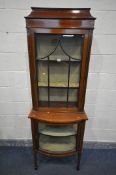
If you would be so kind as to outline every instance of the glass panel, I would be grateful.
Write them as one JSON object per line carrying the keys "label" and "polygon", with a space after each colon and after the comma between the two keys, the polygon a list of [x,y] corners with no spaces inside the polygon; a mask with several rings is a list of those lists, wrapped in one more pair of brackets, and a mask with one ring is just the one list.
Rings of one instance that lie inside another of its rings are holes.
{"label": "glass panel", "polygon": [[50,88],[50,106],[59,107],[57,106],[61,107],[60,106],[62,107],[68,105],[66,104],[67,98],[67,89],[65,88]]}
{"label": "glass panel", "polygon": [[64,136],[68,136],[75,135],[77,131],[77,124],[73,124],[64,126],[54,126],[46,124],[40,123],[39,124],[39,133],[46,135],[53,136],[58,136],[56,137]]}
{"label": "glass panel", "polygon": [[[77,105],[78,99],[78,89],[71,89],[70,87],[69,92],[69,102],[75,103],[73,104]],[[71,103],[69,103],[69,104],[70,104]]]}
{"label": "glass panel", "polygon": [[47,56],[52,53],[55,48],[57,45],[59,36],[57,35],[43,34],[38,34],[37,37],[37,41],[36,39],[37,45],[36,43],[37,47],[37,59],[41,59],[45,57],[46,60],[47,58]]}
{"label": "glass panel", "polygon": [[70,76],[69,87],[78,88],[79,87],[80,73],[80,64],[79,64],[76,62],[71,60],[70,67]]}
{"label": "glass panel", "polygon": [[78,35],[64,35],[62,36],[62,40],[61,44],[66,54],[67,54],[71,57],[75,59],[81,59],[82,45],[82,37],[81,37]]}
{"label": "glass panel", "polygon": [[[61,35],[63,36],[52,34],[38,34],[36,35],[37,49],[37,59],[47,59],[48,56],[51,55],[51,59],[53,60],[57,60],[55,59],[59,58],[63,60],[64,60],[69,56],[77,60],[81,59],[82,48],[83,40],[82,36],[76,35]],[[54,52],[55,50],[55,54],[53,54]]]}
{"label": "glass panel", "polygon": [[39,104],[41,106],[55,106],[60,107],[60,106],[64,107],[73,106],[77,106],[78,98],[78,93],[80,77],[81,58],[82,56],[82,46],[83,40],[82,36],[76,35],[66,35],[38,34],[36,35],[37,51],[37,71],[39,95],[38,94]]}
{"label": "glass panel", "polygon": [[68,63],[63,61],[58,62],[58,61],[56,62],[50,62],[50,86],[52,87],[54,84],[54,87],[67,87],[68,85]]}
{"label": "glass panel", "polygon": [[39,89],[39,105],[42,106],[43,106],[43,107],[48,105],[48,88],[42,87],[40,88]]}
{"label": "glass panel", "polygon": [[76,137],[74,136],[58,137],[48,136],[42,134],[42,136],[40,133],[40,138],[39,142],[40,141],[39,143],[40,149],[47,150],[47,151],[64,152],[74,150],[76,149]]}
{"label": "glass panel", "polygon": [[38,65],[38,86],[40,87],[44,87],[48,86],[48,63],[45,61],[41,62],[39,62]]}

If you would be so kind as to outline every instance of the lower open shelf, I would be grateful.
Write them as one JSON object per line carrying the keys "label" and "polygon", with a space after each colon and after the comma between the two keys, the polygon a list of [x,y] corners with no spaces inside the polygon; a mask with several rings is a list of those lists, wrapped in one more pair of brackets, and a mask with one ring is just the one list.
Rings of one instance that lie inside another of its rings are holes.
{"label": "lower open shelf", "polygon": [[41,150],[44,150],[54,152],[65,152],[73,150],[76,150],[76,137],[74,136],[56,137],[52,136],[48,136],[41,134],[40,133],[39,146]]}
{"label": "lower open shelf", "polygon": [[67,136],[76,135],[77,130],[77,126],[79,125],[75,124],[65,125],[63,126],[46,124],[42,123],[39,123],[39,128],[38,132],[45,135],[52,136],[58,136],[56,137]]}

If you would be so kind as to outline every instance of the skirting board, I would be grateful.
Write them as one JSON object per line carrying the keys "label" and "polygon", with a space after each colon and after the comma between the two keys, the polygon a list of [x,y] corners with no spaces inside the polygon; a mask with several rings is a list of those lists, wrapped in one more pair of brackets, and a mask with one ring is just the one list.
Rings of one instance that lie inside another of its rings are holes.
{"label": "skirting board", "polygon": [[[116,149],[116,141],[115,143],[113,142],[97,142],[89,141],[85,141],[84,144],[84,148],[87,149]],[[0,139],[0,146],[10,146],[25,147],[31,147],[32,145],[32,140],[30,139],[26,140],[20,139],[15,139],[11,140],[7,139],[9,140],[5,139]]]}

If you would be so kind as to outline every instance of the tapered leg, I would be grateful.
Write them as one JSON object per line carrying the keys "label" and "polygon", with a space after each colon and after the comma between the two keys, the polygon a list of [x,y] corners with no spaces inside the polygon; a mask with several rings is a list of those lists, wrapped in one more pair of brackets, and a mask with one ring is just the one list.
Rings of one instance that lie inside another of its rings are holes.
{"label": "tapered leg", "polygon": [[77,170],[80,170],[80,164],[81,158],[81,154],[82,153],[78,152],[77,163]]}
{"label": "tapered leg", "polygon": [[34,169],[37,170],[38,169],[37,158],[37,152],[33,150],[34,162]]}
{"label": "tapered leg", "polygon": [[35,120],[31,119],[31,123],[32,135],[33,146],[33,150],[34,164],[35,170],[39,169],[38,168],[37,161],[37,151],[36,151],[38,148],[38,122]]}
{"label": "tapered leg", "polygon": [[80,170],[80,164],[82,152],[83,144],[83,140],[85,128],[85,121],[82,121],[78,123],[77,139],[77,146],[76,144],[78,154],[77,157],[78,155],[77,160],[77,170]]}

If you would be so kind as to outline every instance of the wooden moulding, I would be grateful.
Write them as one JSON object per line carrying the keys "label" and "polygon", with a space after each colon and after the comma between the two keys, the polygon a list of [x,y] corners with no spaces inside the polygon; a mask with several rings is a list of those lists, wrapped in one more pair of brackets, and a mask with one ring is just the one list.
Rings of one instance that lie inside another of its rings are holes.
{"label": "wooden moulding", "polygon": [[65,28],[63,29],[68,28],[78,28],[85,29],[83,28],[90,29],[94,29],[94,21],[92,20],[77,20],[79,21],[74,20],[66,21],[68,20],[61,19],[57,20],[59,19],[28,19],[26,23],[26,27],[29,28]]}
{"label": "wooden moulding", "polygon": [[90,19],[94,20],[97,19],[93,17],[90,12],[91,9],[89,8],[48,8],[42,7],[44,8],[38,7],[32,7],[31,10],[32,8],[32,12],[26,17],[24,18],[30,19],[34,19],[32,18],[39,19],[37,18],[44,19],[42,18],[46,19],[44,18],[49,19],[72,19],[70,18],[75,19]]}
{"label": "wooden moulding", "polygon": [[90,8],[54,8],[36,8],[32,7],[32,12],[26,17],[26,27],[29,28],[65,28],[80,28],[93,29],[94,27],[94,20],[97,19],[93,17],[90,12]]}
{"label": "wooden moulding", "polygon": [[75,123],[86,120],[88,119],[86,114],[83,112],[84,113],[72,112],[74,113],[69,112],[65,113],[61,112],[48,112],[34,111],[32,110],[29,115],[29,118],[32,119],[39,120],[37,121],[42,122],[54,124],[68,124]]}

